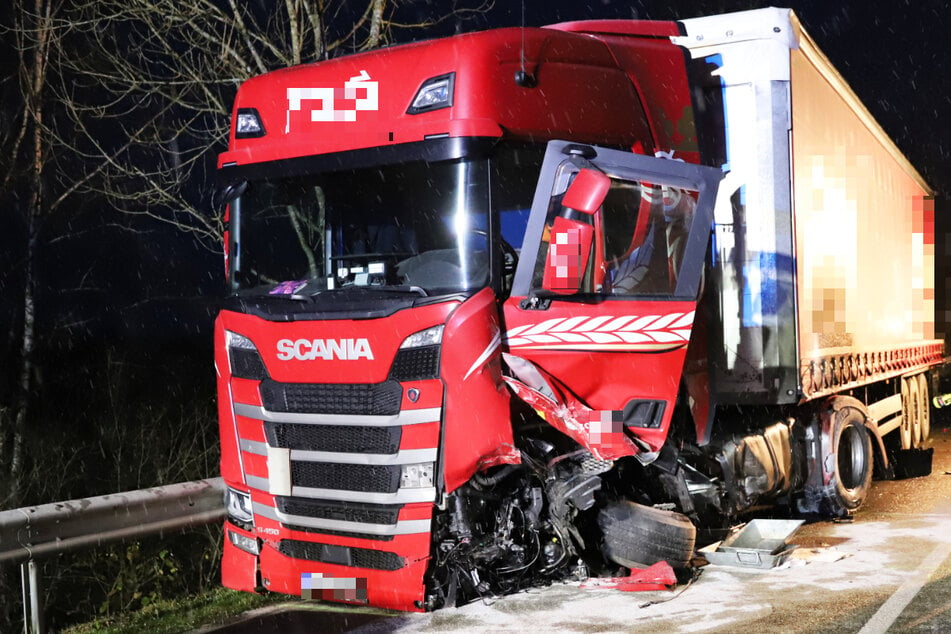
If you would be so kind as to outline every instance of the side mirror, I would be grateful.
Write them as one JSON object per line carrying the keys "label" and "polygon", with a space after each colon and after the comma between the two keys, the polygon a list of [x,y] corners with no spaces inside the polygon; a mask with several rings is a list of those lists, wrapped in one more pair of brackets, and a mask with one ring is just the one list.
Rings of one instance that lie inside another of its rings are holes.
{"label": "side mirror", "polygon": [[593,227],[580,221],[568,219],[560,216],[554,219],[550,234],[549,247],[545,262],[542,286],[546,291],[559,294],[572,294],[578,292],[584,279],[587,265],[593,241]]}
{"label": "side mirror", "polygon": [[579,172],[569,187],[562,201],[563,206],[592,216],[601,206],[610,187],[611,179],[605,174],[595,169],[585,168]]}
{"label": "side mirror", "polygon": [[213,211],[217,213],[226,205],[230,203],[243,194],[246,190],[248,186],[248,181],[244,180],[237,183],[229,183],[218,189],[214,193],[212,197],[212,203]]}

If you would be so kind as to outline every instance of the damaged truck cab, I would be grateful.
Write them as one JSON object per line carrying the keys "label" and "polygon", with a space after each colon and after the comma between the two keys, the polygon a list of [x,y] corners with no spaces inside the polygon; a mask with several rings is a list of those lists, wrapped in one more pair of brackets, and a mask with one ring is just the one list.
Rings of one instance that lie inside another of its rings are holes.
{"label": "damaged truck cab", "polygon": [[[875,465],[887,476],[891,449],[916,447],[927,439],[929,374],[944,352],[927,320],[930,272],[927,186],[887,139],[787,10],[769,9],[679,22],[592,21],[535,29],[503,29],[402,46],[276,71],[245,82],[236,98],[230,144],[219,160],[220,201],[227,216],[226,265],[230,291],[215,330],[223,478],[228,486],[222,575],[225,586],[406,610],[433,609],[576,576],[603,575],[664,561],[684,570],[693,556],[698,528],[718,529],[760,508],[782,504],[793,513],[843,515],[862,505]],[[870,324],[878,307],[860,292],[874,287],[884,307],[913,304],[910,318]],[[865,246],[874,242],[902,265],[885,279]],[[889,177],[871,182],[872,169]]]}

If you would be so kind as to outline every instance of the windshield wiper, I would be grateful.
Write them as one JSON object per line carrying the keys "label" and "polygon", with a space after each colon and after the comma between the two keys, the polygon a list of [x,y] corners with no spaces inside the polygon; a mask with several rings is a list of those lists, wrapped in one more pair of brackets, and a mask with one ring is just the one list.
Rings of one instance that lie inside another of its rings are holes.
{"label": "windshield wiper", "polygon": [[429,293],[421,287],[413,285],[392,286],[356,285],[350,285],[329,289],[321,289],[311,293],[278,294],[262,293],[238,294],[245,299],[269,301],[277,299],[301,303],[315,304],[319,295],[342,293],[349,291],[403,294],[412,293],[424,297],[429,297]]}
{"label": "windshield wiper", "polygon": [[389,286],[381,286],[367,285],[356,286],[353,285],[349,286],[341,287],[335,290],[356,289],[370,290],[375,292],[398,293],[416,293],[423,297],[428,297],[429,295],[423,288],[413,285]]}

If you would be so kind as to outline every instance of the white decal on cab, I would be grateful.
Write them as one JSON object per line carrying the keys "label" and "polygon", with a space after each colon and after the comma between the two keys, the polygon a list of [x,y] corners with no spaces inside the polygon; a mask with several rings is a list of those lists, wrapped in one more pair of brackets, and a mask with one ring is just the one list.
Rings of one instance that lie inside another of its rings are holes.
{"label": "white decal on cab", "polygon": [[344,360],[374,359],[368,339],[362,338],[358,339],[299,339],[295,341],[288,339],[283,339],[277,342],[277,359],[282,360],[314,360],[319,358],[325,360],[331,360],[335,359]]}
{"label": "white decal on cab", "polygon": [[[309,119],[313,122],[332,122],[337,121],[352,122],[356,121],[358,111],[379,111],[379,82],[373,81],[365,70],[361,70],[359,75],[354,76],[344,83],[343,90],[331,87],[289,87],[286,93],[288,104],[286,119],[285,134],[290,132],[290,112],[306,110],[303,101],[320,101],[320,108],[309,109]],[[337,108],[338,101],[352,101],[352,108]]]}

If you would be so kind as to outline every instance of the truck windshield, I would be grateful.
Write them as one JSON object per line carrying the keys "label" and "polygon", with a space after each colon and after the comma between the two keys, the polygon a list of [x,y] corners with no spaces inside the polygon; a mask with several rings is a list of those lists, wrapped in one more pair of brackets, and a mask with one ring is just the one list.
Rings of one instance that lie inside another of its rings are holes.
{"label": "truck windshield", "polygon": [[232,289],[240,294],[295,296],[351,287],[432,294],[463,291],[487,285],[489,278],[488,172],[486,160],[461,160],[441,163],[410,163],[250,182],[239,198],[232,202],[231,247],[232,259]]}

